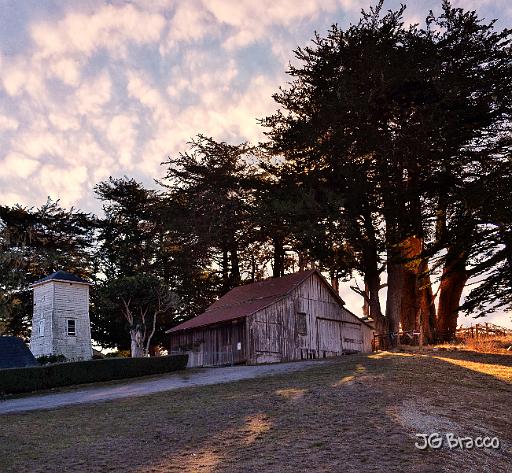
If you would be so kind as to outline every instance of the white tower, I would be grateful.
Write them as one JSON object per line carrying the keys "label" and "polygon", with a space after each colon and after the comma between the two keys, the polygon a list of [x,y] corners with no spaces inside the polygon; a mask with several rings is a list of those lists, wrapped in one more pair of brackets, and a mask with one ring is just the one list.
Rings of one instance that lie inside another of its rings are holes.
{"label": "white tower", "polygon": [[92,358],[92,351],[89,312],[89,289],[90,283],[75,275],[62,271],[58,271],[32,284],[34,305],[33,309],[32,332],[30,343],[30,349],[35,357],[46,355],[63,355],[69,360],[86,360]]}

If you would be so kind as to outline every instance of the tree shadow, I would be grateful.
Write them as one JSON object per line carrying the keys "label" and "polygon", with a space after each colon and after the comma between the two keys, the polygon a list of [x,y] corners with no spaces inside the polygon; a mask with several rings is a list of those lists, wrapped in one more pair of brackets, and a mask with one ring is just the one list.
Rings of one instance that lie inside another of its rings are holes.
{"label": "tree shadow", "polygon": [[[511,384],[493,375],[474,371],[452,361],[461,361],[459,352],[445,359],[446,352],[424,354],[384,353],[343,357],[331,364],[319,364],[308,370],[226,384],[183,389],[142,398],[111,402],[88,407],[97,425],[87,426],[96,437],[80,435],[84,427],[70,421],[70,414],[84,408],[67,408],[45,414],[44,421],[49,423],[43,434],[51,440],[65,424],[69,436],[75,438],[74,444],[51,450],[51,442],[45,444],[46,438],[32,439],[30,454],[38,459],[38,463],[22,462],[17,465],[27,471],[54,471],[51,466],[59,465],[59,471],[185,472],[190,471],[235,472],[260,472],[342,471],[346,472],[409,471],[425,472],[460,471],[462,464],[465,471],[505,471],[511,460],[512,433],[510,412]],[[500,451],[422,451],[415,448],[416,435],[419,429],[453,430],[464,435],[497,435],[503,444]],[[12,442],[24,442],[30,429],[28,422],[11,436]],[[479,354],[466,361],[487,360],[482,369],[499,359]]]}

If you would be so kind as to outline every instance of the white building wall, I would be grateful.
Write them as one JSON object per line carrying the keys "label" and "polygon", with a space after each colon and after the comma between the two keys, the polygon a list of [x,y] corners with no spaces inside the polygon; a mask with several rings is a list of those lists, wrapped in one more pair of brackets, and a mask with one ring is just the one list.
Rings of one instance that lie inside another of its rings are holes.
{"label": "white building wall", "polygon": [[52,318],[54,297],[53,296],[53,284],[44,284],[35,287],[33,291],[33,311],[32,328],[30,344],[30,349],[35,357],[53,354]]}
{"label": "white building wall", "polygon": [[[89,312],[89,286],[84,284],[61,282],[53,282],[54,286],[53,341],[53,350],[55,354],[62,354],[69,360],[92,359],[92,351]],[[71,336],[67,334],[67,320],[75,320],[76,336]]]}
{"label": "white building wall", "polygon": [[[34,308],[30,348],[34,356],[51,355],[63,355],[69,360],[84,360],[92,358],[92,352],[89,310],[89,285],[80,283],[51,280],[34,287]],[[75,335],[68,335],[68,320],[75,320]],[[41,323],[45,326],[42,336],[39,328]]]}

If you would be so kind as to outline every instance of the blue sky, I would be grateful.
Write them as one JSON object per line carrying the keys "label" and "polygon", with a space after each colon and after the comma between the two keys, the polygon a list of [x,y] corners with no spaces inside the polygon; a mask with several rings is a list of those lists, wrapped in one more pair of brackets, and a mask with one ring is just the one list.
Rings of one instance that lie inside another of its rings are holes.
{"label": "blue sky", "polygon": [[[98,212],[92,189],[95,183],[111,176],[132,175],[149,185],[162,174],[160,162],[186,148],[187,139],[200,132],[228,142],[257,141],[263,138],[257,119],[272,113],[276,108],[271,96],[287,80],[285,71],[295,46],[307,44],[315,30],[323,34],[333,22],[345,26],[358,19],[360,10],[369,6],[370,2],[353,0],[158,0],[109,1],[89,0],[62,1],[35,0],[0,0],[0,203],[7,204],[41,205],[48,195],[64,204]],[[454,1],[465,8],[476,8],[485,18],[499,18],[499,27],[511,26],[512,4],[508,0]],[[421,22],[430,9],[440,11],[440,1],[417,0],[408,2],[406,17],[410,22]],[[399,2],[387,1],[384,8],[396,8]]]}

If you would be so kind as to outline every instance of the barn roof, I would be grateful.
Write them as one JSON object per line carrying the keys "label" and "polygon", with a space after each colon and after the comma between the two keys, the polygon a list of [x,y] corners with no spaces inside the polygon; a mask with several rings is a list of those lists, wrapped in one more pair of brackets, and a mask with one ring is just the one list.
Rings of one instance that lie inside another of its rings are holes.
{"label": "barn roof", "polygon": [[291,274],[278,278],[272,278],[249,284],[236,287],[227,293],[214,303],[203,313],[167,331],[169,333],[208,325],[246,317],[258,311],[279,300],[285,296],[314,273],[317,273],[323,280],[323,276],[316,270],[309,270]]}
{"label": "barn roof", "polygon": [[14,368],[39,365],[38,364],[33,355],[23,341],[17,337],[5,336],[0,336],[0,369],[10,368]]}
{"label": "barn roof", "polygon": [[74,274],[61,270],[59,270],[33,283],[31,287],[50,281],[57,281],[72,282],[86,284],[91,284],[90,282]]}

